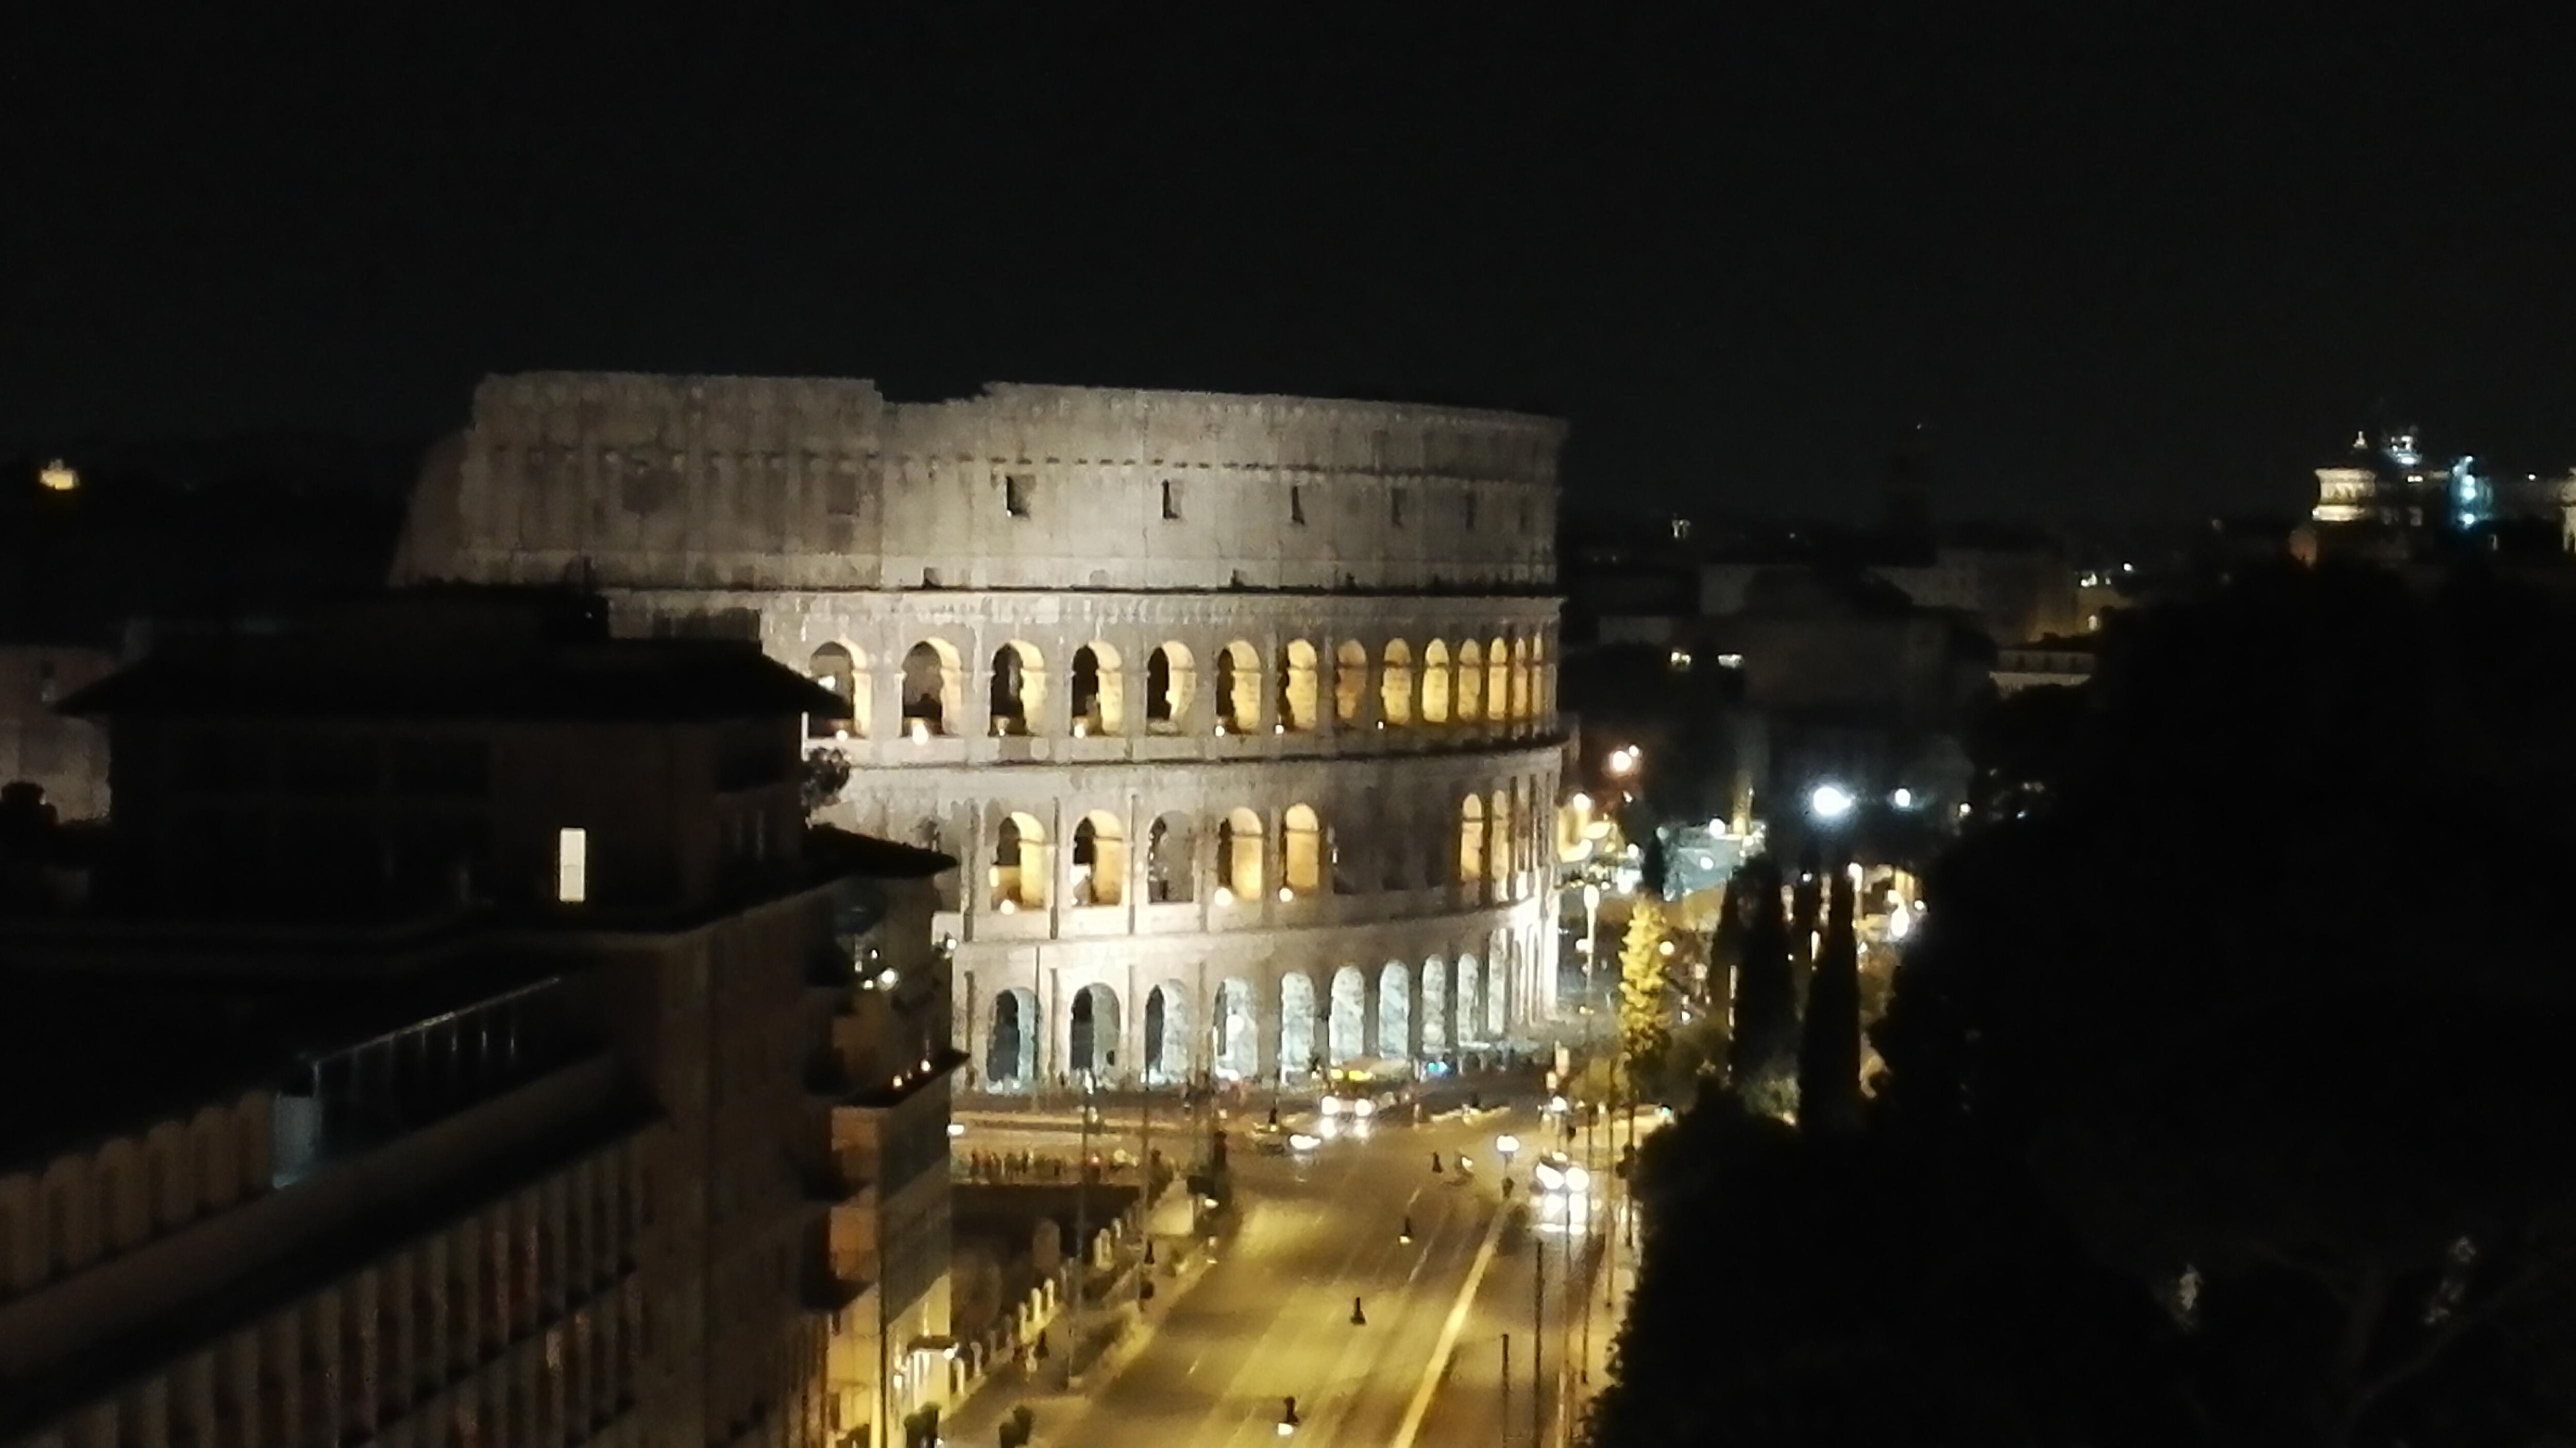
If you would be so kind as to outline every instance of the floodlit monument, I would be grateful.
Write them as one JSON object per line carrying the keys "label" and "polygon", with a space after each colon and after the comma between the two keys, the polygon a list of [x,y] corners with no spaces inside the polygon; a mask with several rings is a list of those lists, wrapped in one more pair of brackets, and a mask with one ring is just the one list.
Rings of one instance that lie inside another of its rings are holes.
{"label": "floodlit monument", "polygon": [[978,1086],[1002,1088],[1068,1079],[1297,1078],[1319,1059],[1438,1058],[1507,1038],[1552,1007],[1555,953],[1548,834],[1557,784],[1555,520],[1560,422],[1510,413],[1369,402],[1018,385],[927,403],[889,401],[870,381],[548,373],[491,377],[477,389],[470,424],[429,459],[395,566],[395,582],[577,583],[606,595],[619,634],[751,637],[843,699],[838,717],[808,719],[809,748],[844,755],[851,772],[821,819],[956,856],[935,929],[955,940],[957,1031]]}

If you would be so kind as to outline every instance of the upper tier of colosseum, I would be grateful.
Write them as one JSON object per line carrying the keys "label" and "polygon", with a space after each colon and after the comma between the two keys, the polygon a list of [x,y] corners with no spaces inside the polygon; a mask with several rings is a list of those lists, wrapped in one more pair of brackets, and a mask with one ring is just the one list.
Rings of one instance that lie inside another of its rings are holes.
{"label": "upper tier of colosseum", "polygon": [[416,493],[395,567],[395,581],[552,582],[567,579],[637,589],[1239,589],[1530,593],[1552,588],[1559,421],[1512,413],[1376,402],[1007,384],[949,402],[889,402],[871,381],[550,372],[488,377],[476,390],[469,425],[433,452]]}

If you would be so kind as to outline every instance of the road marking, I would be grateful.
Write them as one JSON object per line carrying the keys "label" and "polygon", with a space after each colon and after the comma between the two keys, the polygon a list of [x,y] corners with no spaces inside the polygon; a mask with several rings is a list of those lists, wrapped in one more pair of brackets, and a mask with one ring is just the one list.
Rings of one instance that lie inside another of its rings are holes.
{"label": "road marking", "polygon": [[1419,1431],[1463,1329],[1477,1289],[1494,1256],[1508,1212],[1499,1208],[1448,1316],[1423,1377],[1388,1448],[1410,1448]]}

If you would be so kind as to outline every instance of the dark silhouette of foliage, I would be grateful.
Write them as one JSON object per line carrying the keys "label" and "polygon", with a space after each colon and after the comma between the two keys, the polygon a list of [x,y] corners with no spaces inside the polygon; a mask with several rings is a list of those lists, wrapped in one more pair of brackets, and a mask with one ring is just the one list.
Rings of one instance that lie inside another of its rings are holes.
{"label": "dark silhouette of foliage", "polygon": [[1741,962],[1737,973],[1734,1034],[1729,1048],[1728,1079],[1738,1093],[1750,1098],[1778,1088],[1792,1070],[1797,1024],[1796,987],[1777,869],[1766,857],[1747,861],[1739,872],[1739,899],[1744,911]]}
{"label": "dark silhouette of foliage", "polygon": [[1921,1410],[1918,1427],[1880,1440],[2225,1445],[2527,1444],[2576,1438],[2576,1084],[2560,1061],[2576,1025],[2576,984],[2553,887],[2576,871],[2576,601],[2470,573],[2414,589],[2390,575],[2285,569],[2252,571],[2215,596],[2116,616],[2093,684],[2030,710],[2055,721],[1977,761],[2020,790],[2015,809],[1971,832],[1931,873],[1928,913],[1873,1037],[1888,1067],[1860,1134],[1790,1133],[1712,1096],[1649,1153],[1647,1267],[1597,1440],[1602,1445],[1853,1441],[1839,1421],[1738,1433],[1810,1369]]}
{"label": "dark silhouette of foliage", "polygon": [[1847,869],[1837,863],[1830,875],[1830,907],[1815,968],[1811,974],[1802,1031],[1799,1064],[1799,1120],[1809,1132],[1847,1132],[1858,1129],[1860,1114],[1859,1084],[1861,1029],[1855,890]]}

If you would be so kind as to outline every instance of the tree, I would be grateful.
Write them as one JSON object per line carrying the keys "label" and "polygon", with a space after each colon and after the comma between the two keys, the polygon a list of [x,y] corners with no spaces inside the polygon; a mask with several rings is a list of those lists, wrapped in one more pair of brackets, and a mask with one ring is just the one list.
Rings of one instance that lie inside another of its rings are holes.
{"label": "tree", "polygon": [[[1892,1126],[1952,1157],[2015,1172],[2097,1261],[2170,1311],[2187,1349],[2183,1389],[2234,1440],[2333,1445],[2516,1438],[2576,1416],[2558,1375],[2576,1352],[2568,1282],[2576,1268],[2576,1172],[2562,1146],[2576,1125],[2576,1092],[2555,1062],[2576,1029],[2576,995],[2556,922],[2526,886],[2576,873],[2576,777],[2562,748],[2564,680],[2576,676],[2576,615],[2564,604],[2471,575],[2415,595],[2390,577],[2325,571],[2257,574],[2211,600],[2120,618],[2084,710],[2057,708],[2067,734],[2016,748],[2048,765],[2021,793],[2039,802],[1973,837],[1932,873],[1926,929],[1909,951],[1879,1035]],[[2181,890],[2139,894],[2180,871]]]}
{"label": "tree", "polygon": [[1849,870],[1838,863],[1831,871],[1829,914],[1806,1002],[1799,1062],[1800,1123],[1818,1133],[1851,1132],[1859,1127],[1860,1011],[1855,893]]}
{"label": "tree", "polygon": [[848,757],[837,749],[819,747],[809,751],[804,760],[800,780],[803,806],[809,815],[821,810],[837,799],[850,780],[852,771]]}
{"label": "tree", "polygon": [[1759,856],[1741,868],[1742,946],[1735,991],[1735,1025],[1726,1073],[1736,1095],[1764,1110],[1783,1114],[1794,1105],[1793,1065],[1797,1024],[1796,983],[1782,901],[1782,884],[1775,864]]}
{"label": "tree", "polygon": [[1642,894],[1634,899],[1622,947],[1619,1010],[1621,1045],[1633,1080],[1658,1078],[1672,1041],[1676,1001],[1669,974],[1675,949],[1660,900]]}

